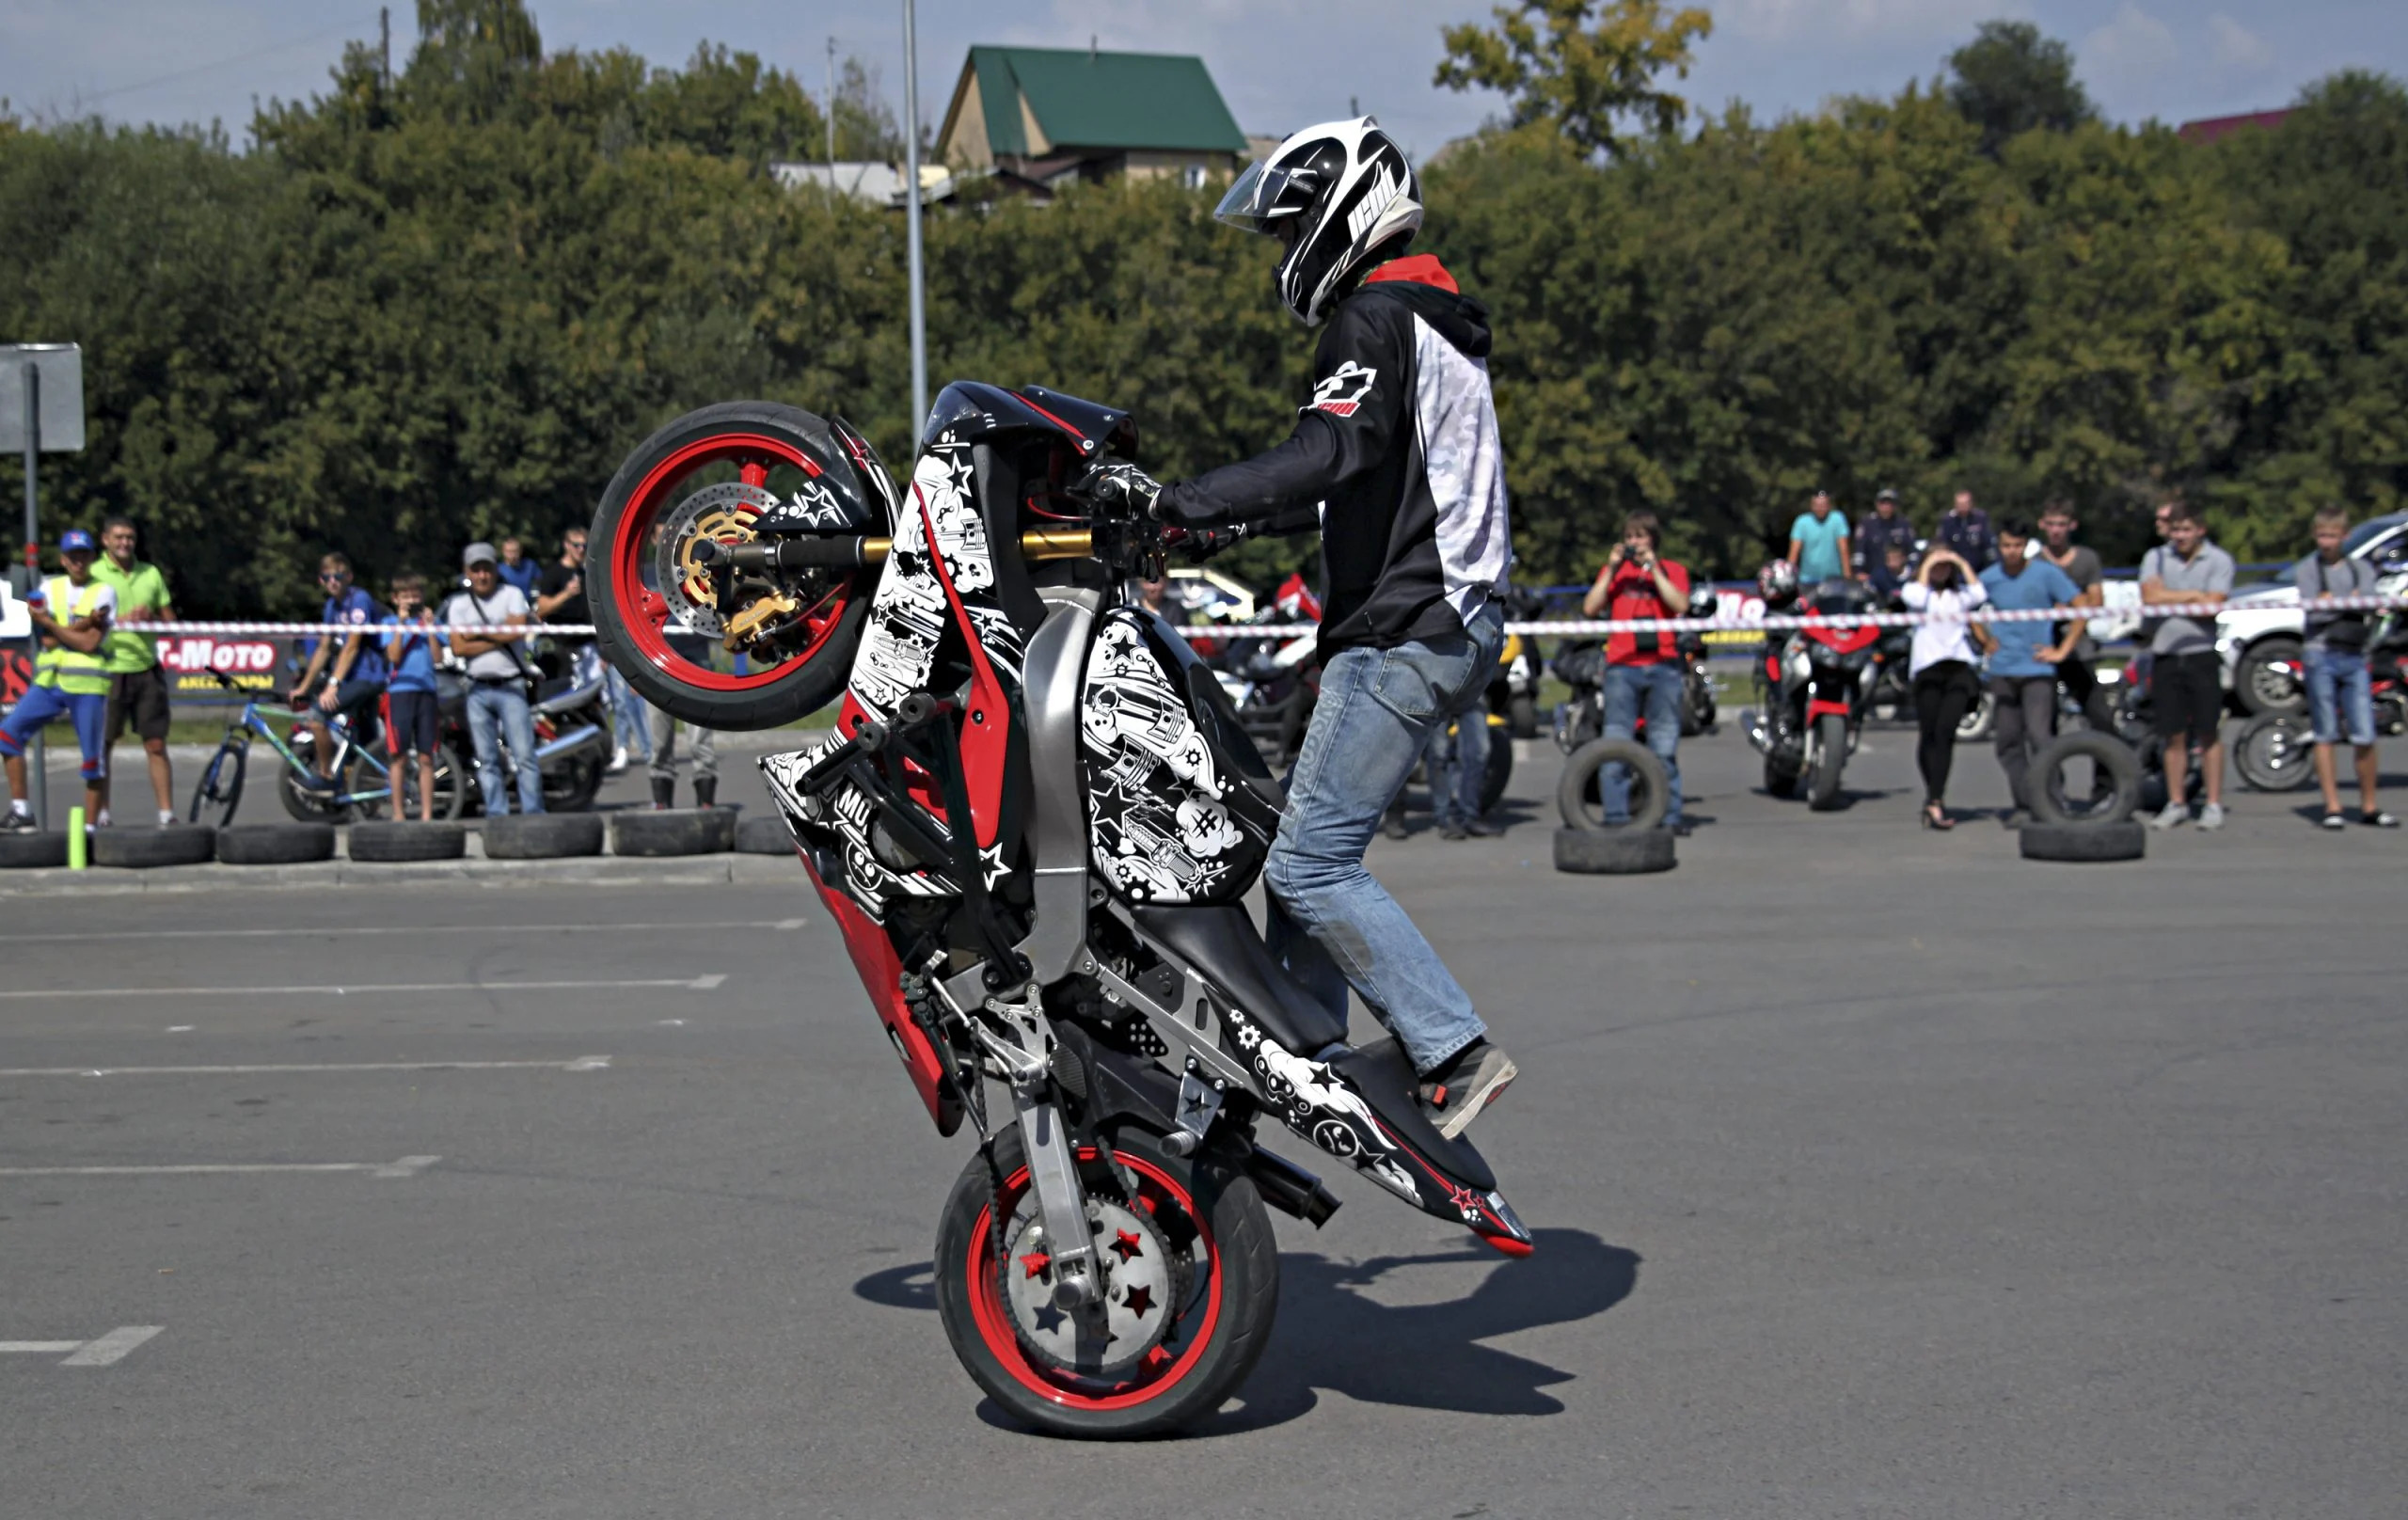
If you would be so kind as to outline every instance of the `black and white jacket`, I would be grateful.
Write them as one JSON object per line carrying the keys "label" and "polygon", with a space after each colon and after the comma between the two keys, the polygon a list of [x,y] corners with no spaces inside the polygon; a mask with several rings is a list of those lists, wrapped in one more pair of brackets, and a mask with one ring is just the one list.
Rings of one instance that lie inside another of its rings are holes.
{"label": "black and white jacket", "polygon": [[1254,522],[1275,530],[1322,530],[1324,593],[1319,646],[1323,660],[1351,646],[1386,647],[1453,632],[1504,586],[1511,555],[1501,447],[1485,360],[1492,341],[1485,307],[1462,293],[1435,258],[1420,256],[1391,261],[1331,311],[1316,352],[1313,392],[1291,438],[1262,454],[1165,488],[1161,507],[1167,521],[1194,528]]}

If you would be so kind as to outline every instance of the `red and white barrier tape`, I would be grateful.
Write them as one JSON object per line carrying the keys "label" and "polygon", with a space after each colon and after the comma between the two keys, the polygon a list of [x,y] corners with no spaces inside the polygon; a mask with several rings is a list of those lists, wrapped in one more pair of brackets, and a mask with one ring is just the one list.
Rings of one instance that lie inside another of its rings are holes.
{"label": "red and white barrier tape", "polygon": [[[1926,612],[1876,612],[1628,619],[1591,619],[1506,623],[1506,632],[1527,635],[1584,637],[1623,632],[1735,632],[1786,631],[1814,627],[1909,627],[1934,623],[2003,623],[2123,620],[2181,616],[2212,618],[2228,610],[2224,604],[2206,603],[2140,607],[2009,610],[1983,607],[1951,617]],[[317,636],[368,632],[386,637],[411,631],[488,633],[491,625],[385,625],[254,622],[127,622],[113,625],[119,631],[157,634]],[[1318,633],[1318,625],[1206,624],[1178,626],[1178,631],[1188,637],[1240,638],[1292,638]],[[2283,609],[2319,611],[2387,610],[2408,606],[2408,596],[2384,594],[2322,597],[2310,604],[2283,604]],[[554,635],[591,636],[597,631],[593,625],[532,625],[533,631]]]}
{"label": "red and white barrier tape", "polygon": [[[2145,607],[2061,607],[2027,610],[2005,610],[1983,607],[1952,616],[1925,612],[1877,612],[1640,619],[1592,619],[1506,623],[1506,632],[1525,635],[1582,637],[1621,632],[1770,632],[1819,627],[1909,627],[1937,623],[1953,624],[2129,620],[2181,616],[2212,618],[2228,610],[2224,604],[2183,604]],[[1292,638],[1317,633],[1317,625],[1267,625],[1232,624],[1182,625],[1177,630],[1186,637],[1242,638]],[[2305,604],[2282,604],[2281,610],[2327,611],[2392,610],[2408,605],[2408,595],[2340,595]]]}

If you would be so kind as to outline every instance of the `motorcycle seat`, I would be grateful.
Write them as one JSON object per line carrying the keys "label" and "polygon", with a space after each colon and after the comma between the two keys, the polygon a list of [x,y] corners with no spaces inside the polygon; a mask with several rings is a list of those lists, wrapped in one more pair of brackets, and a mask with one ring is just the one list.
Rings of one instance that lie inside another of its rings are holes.
{"label": "motorcycle seat", "polygon": [[1206,906],[1139,906],[1131,910],[1140,929],[1186,961],[1291,1053],[1307,1056],[1345,1038],[1345,1023],[1303,989],[1275,958],[1242,904]]}

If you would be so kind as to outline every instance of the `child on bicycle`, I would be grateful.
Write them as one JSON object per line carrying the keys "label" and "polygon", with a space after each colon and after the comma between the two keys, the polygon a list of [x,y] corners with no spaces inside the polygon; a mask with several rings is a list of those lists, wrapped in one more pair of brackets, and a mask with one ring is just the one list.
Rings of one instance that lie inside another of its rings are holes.
{"label": "child on bicycle", "polygon": [[395,611],[382,619],[382,626],[392,630],[383,643],[388,672],[386,686],[388,744],[392,760],[393,816],[404,817],[404,781],[412,755],[415,759],[418,818],[432,822],[438,724],[438,702],[434,645],[445,638],[425,600],[423,577],[407,572],[395,576],[389,587]]}
{"label": "child on bicycle", "polygon": [[36,661],[36,682],[0,721],[0,758],[13,800],[0,830],[27,832],[41,827],[30,809],[24,744],[36,733],[63,715],[71,720],[81,751],[87,828],[103,819],[105,789],[104,733],[110,683],[101,648],[117,605],[115,590],[91,577],[98,547],[90,533],[72,529],[63,535],[58,549],[67,574],[43,580],[26,598],[42,646]]}

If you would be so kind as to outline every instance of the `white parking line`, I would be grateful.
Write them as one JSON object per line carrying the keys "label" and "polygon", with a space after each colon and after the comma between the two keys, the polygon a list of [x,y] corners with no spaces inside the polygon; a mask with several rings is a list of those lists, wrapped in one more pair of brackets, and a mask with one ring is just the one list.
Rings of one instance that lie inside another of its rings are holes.
{"label": "white parking line", "polygon": [[[404,984],[246,986],[204,988],[178,987],[75,989],[71,995],[78,999],[119,998],[151,996],[336,996],[471,991],[497,992],[670,989],[695,990],[714,990],[727,980],[726,974],[710,974],[689,978],[614,980],[561,980],[513,982],[467,982]],[[0,1000],[54,1000],[69,995],[55,990],[0,989]]]}
{"label": "white parking line", "polygon": [[161,1332],[164,1326],[120,1326],[91,1341],[66,1358],[59,1365],[69,1367],[105,1367],[120,1361],[131,1352]]}
{"label": "white parking line", "polygon": [[91,1068],[0,1069],[0,1078],[288,1074],[292,1073],[533,1069],[584,1072],[609,1069],[611,1058],[606,1055],[587,1055],[565,1061],[513,1060],[274,1064]]}
{"label": "white parking line", "polygon": [[134,929],[0,936],[0,943],[37,943],[130,940],[146,942],[169,939],[304,938],[319,936],[456,935],[468,932],[512,934],[664,932],[684,933],[718,929],[766,929],[790,931],[805,926],[807,919],[798,917],[770,921],[716,921],[689,924],[638,922],[620,924],[614,923],[413,926],[343,926],[218,929]]}
{"label": "white parking line", "polygon": [[405,1156],[390,1163],[251,1164],[207,1164],[28,1167],[0,1167],[0,1177],[204,1175],[214,1174],[364,1173],[378,1179],[414,1177],[442,1158],[431,1156]]}
{"label": "white parking line", "polygon": [[163,1326],[121,1326],[89,1341],[0,1341],[0,1354],[63,1354],[64,1358],[58,1365],[71,1367],[104,1367],[116,1364],[135,1349],[162,1332]]}

